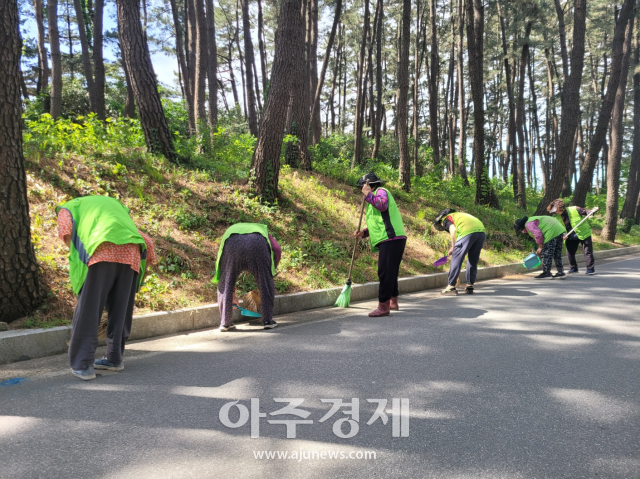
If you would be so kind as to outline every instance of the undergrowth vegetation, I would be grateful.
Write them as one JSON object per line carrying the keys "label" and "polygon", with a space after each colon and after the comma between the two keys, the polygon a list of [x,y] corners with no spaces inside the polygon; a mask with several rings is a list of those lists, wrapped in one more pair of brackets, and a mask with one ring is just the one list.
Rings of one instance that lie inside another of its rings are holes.
{"label": "undergrowth vegetation", "polygon": [[[419,151],[425,175],[413,178],[410,194],[399,189],[397,141],[390,135],[383,137],[379,158],[351,171],[350,166],[353,141],[350,136],[332,135],[311,149],[314,173],[301,172],[283,164],[280,173],[280,196],[277,204],[263,204],[251,195],[247,182],[255,139],[229,117],[213,135],[211,156],[202,154],[198,140],[182,134],[186,119],[179,109],[168,113],[180,156],[189,160],[179,166],[146,152],[138,121],[116,117],[101,123],[94,115],[54,121],[47,115],[25,118],[24,146],[31,211],[33,241],[50,298],[36,314],[13,325],[25,327],[51,326],[69,323],[75,301],[68,279],[67,249],[57,236],[56,205],[82,195],[96,194],[114,196],[127,205],[137,226],[154,237],[160,261],[152,269],[136,300],[137,312],[175,309],[216,302],[216,287],[211,283],[221,234],[236,222],[264,222],[283,247],[283,255],[275,281],[278,294],[343,285],[346,278],[362,197],[354,184],[362,174],[373,169],[384,180],[399,205],[409,236],[400,276],[443,271],[446,267],[434,268],[431,264],[449,248],[448,234],[436,232],[431,223],[439,210],[449,207],[480,217],[487,228],[487,241],[481,256],[480,266],[518,262],[534,247],[528,239],[514,235],[512,223],[525,213],[514,204],[511,185],[492,180],[500,199],[501,210],[474,205],[475,185],[466,185],[460,177],[444,178],[442,170],[432,164],[430,149]],[[371,252],[368,242],[360,242],[352,278],[358,283],[377,280],[377,258]],[[620,233],[617,245],[596,240],[596,250],[640,242],[640,228],[630,225],[628,233]],[[238,283],[239,294],[257,287],[251,275],[243,274]],[[530,189],[526,194],[533,211],[541,194]],[[604,206],[605,196],[589,196],[587,206]],[[602,225],[602,217],[591,222],[597,234]]]}

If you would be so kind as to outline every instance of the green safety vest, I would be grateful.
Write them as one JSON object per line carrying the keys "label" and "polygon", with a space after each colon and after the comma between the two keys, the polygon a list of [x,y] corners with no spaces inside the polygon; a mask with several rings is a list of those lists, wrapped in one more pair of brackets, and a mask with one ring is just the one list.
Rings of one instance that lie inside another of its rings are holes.
{"label": "green safety vest", "polygon": [[99,245],[105,242],[109,242],[117,245],[128,244],[139,244],[141,249],[141,262],[137,290],[141,286],[146,266],[146,244],[129,215],[129,209],[115,198],[103,196],[87,196],[72,200],[55,207],[58,214],[62,208],[70,212],[73,224],[69,258],[69,275],[73,290],[76,295],[80,293],[88,272],[88,264],[93,254]]}
{"label": "green safety vest", "polygon": [[[539,219],[539,227],[543,235],[545,244],[558,236],[558,235],[566,233],[566,228],[561,222],[554,218],[549,216],[533,216],[528,218],[528,223]],[[529,233],[532,237],[534,236],[530,233]]]}
{"label": "green safety vest", "polygon": [[[585,221],[577,228],[574,231],[580,240],[584,240],[592,235],[592,231],[588,221]],[[567,211],[572,228],[574,228],[582,219],[580,215],[577,210],[577,206],[571,206],[567,208]]]}
{"label": "green safety vest", "polygon": [[457,241],[470,234],[478,232],[487,232],[482,222],[477,218],[469,214],[460,212],[455,212],[448,215],[452,217],[457,233]]}
{"label": "green safety vest", "polygon": [[233,225],[226,230],[221,240],[216,265],[216,273],[212,283],[218,283],[220,275],[220,261],[226,240],[233,234],[251,234],[258,233],[262,235],[266,240],[271,252],[271,261],[272,275],[275,276],[275,269],[274,256],[270,241],[269,239],[267,226],[263,224],[253,223],[238,223]]}
{"label": "green safety vest", "polygon": [[400,212],[392,195],[389,191],[383,188],[378,188],[386,190],[388,197],[388,208],[384,213],[378,210],[369,203],[366,211],[366,221],[372,250],[377,252],[377,245],[381,242],[399,236],[406,236]]}

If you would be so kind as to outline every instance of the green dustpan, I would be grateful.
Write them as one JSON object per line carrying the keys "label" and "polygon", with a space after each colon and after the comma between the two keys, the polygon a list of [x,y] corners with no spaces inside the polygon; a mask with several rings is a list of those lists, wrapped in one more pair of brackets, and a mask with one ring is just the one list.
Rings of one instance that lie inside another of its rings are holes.
{"label": "green dustpan", "polygon": [[243,316],[256,318],[260,318],[262,314],[243,308],[242,308],[236,305],[234,305],[234,307],[241,311],[241,315]]}

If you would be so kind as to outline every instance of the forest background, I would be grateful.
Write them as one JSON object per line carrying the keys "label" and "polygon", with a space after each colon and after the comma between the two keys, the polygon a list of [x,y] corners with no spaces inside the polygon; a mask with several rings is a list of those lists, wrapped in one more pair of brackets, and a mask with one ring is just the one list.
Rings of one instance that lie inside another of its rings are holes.
{"label": "forest background", "polygon": [[[10,0],[3,12],[3,59],[13,60],[15,78],[0,84],[1,100],[18,98],[9,118],[20,139],[0,122],[0,134],[14,139],[16,154],[3,156],[5,182],[24,183],[17,222],[3,221],[0,242],[12,243],[17,256],[0,264],[7,286],[0,288],[0,314],[16,328],[68,324],[74,300],[68,285],[66,251],[56,237],[54,205],[83,194],[115,195],[131,208],[135,222],[157,240],[162,258],[136,301],[139,310],[164,310],[216,301],[215,288],[210,282],[220,234],[237,221],[265,221],[283,245],[285,254],[275,286],[283,293],[343,284],[361,196],[353,187],[360,174],[372,170],[385,179],[400,204],[411,237],[401,275],[432,273],[431,263],[445,252],[448,240],[429,226],[438,209],[453,207],[481,217],[490,231],[482,265],[518,261],[531,246],[512,232],[513,220],[525,214],[544,214],[546,205],[558,196],[577,206],[599,206],[604,214],[594,221],[598,249],[640,242],[640,67],[636,1],[575,0],[559,1],[325,0]],[[355,282],[376,280],[375,261],[364,242],[355,267]],[[251,277],[242,277],[239,288],[245,292],[255,287]]]}

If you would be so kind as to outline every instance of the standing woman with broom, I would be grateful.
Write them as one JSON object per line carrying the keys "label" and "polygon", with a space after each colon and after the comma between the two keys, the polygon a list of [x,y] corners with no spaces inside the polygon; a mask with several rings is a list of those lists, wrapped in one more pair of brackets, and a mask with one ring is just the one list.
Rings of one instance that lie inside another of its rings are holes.
{"label": "standing woman with broom", "polygon": [[379,306],[369,314],[369,317],[378,317],[390,315],[390,310],[399,310],[398,299],[398,281],[399,269],[407,239],[400,213],[392,194],[386,189],[381,187],[385,184],[375,173],[371,172],[359,178],[357,185],[365,196],[363,200],[367,203],[366,212],[366,218],[367,228],[354,232],[354,238],[364,238],[369,237],[371,246],[373,252],[379,251],[378,273],[379,281]]}

